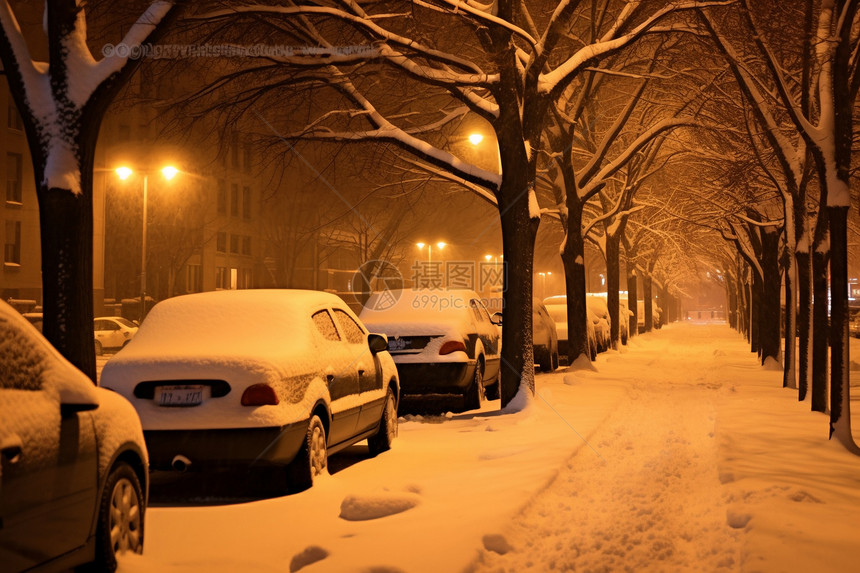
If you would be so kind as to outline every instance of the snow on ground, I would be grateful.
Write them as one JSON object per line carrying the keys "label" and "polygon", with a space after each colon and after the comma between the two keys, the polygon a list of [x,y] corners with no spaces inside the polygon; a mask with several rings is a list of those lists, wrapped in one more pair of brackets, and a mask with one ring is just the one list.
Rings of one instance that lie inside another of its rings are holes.
{"label": "snow on ground", "polygon": [[[369,460],[364,446],[356,446],[330,460],[335,471],[305,493],[246,502],[221,499],[155,506],[148,510],[145,555],[122,557],[120,572],[181,571],[435,571],[660,570],[852,570],[860,545],[860,460],[827,440],[827,417],[808,412],[808,404],[797,404],[795,393],[781,388],[781,373],[762,369],[742,338],[725,326],[684,323],[633,339],[628,350],[600,354],[595,371],[564,372],[536,376],[538,397],[524,412],[500,417],[496,400],[478,412],[403,421],[393,450]],[[855,437],[860,426],[859,403],[853,399]]]}

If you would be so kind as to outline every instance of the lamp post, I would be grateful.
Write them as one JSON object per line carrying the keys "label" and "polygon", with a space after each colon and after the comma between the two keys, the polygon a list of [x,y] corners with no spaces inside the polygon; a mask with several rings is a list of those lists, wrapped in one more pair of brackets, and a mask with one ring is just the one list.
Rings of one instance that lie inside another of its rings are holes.
{"label": "lamp post", "polygon": [[[432,261],[432,244],[426,244],[422,242],[418,242],[416,245],[421,251],[426,245],[428,248],[428,266]],[[444,242],[440,241],[436,243],[437,249],[442,250],[447,244]]]}
{"label": "lamp post", "polygon": [[[467,136],[468,141],[474,146],[476,147],[482,143],[485,138],[483,134],[477,132],[473,132]],[[500,153],[497,146],[496,152],[497,166],[499,174],[502,174],[502,169]]]}
{"label": "lamp post", "polygon": [[[142,249],[141,272],[141,291],[140,322],[142,323],[145,315],[146,281],[146,262],[147,240],[147,214],[148,192],[148,171],[141,171],[143,175],[142,228]],[[134,172],[130,167],[122,166],[116,169],[116,173],[121,180],[127,180]],[[165,166],[160,170],[165,179],[170,180],[178,173],[178,169],[172,166]]]}

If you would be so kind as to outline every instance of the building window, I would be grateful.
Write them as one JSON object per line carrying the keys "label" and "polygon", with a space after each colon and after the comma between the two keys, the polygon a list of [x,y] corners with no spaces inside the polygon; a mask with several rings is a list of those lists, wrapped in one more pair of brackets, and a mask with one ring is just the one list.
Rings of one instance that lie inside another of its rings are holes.
{"label": "building window", "polygon": [[190,293],[201,292],[202,290],[202,265],[198,264],[188,264],[186,268],[186,292]]}
{"label": "building window", "polygon": [[14,153],[7,153],[7,158],[6,175],[7,179],[6,198],[7,203],[22,204],[22,179],[21,175],[22,167],[22,155]]}
{"label": "building window", "polygon": [[216,267],[216,289],[230,289],[230,269],[226,267]]}
{"label": "building window", "polygon": [[240,252],[240,235],[230,235],[230,252],[236,254]]}
{"label": "building window", "polygon": [[217,210],[218,214],[222,214],[226,215],[227,211],[227,191],[226,182],[223,180],[218,180]]}
{"label": "building window", "polygon": [[240,153],[239,136],[238,132],[233,132],[231,135],[231,165],[234,169],[238,169],[240,166]]}
{"label": "building window", "polygon": [[250,256],[251,254],[251,236],[242,236],[242,254]]}
{"label": "building window", "polygon": [[249,173],[251,172],[252,158],[252,146],[250,143],[246,142],[243,147],[243,168],[244,172]]}
{"label": "building window", "polygon": [[7,111],[7,128],[19,131],[23,131],[23,124],[22,119],[14,102],[10,97],[8,104]]}
{"label": "building window", "polygon": [[9,264],[20,265],[21,260],[20,257],[21,247],[20,243],[21,239],[21,221],[12,221],[6,220],[6,238],[4,252],[4,263]]}
{"label": "building window", "polygon": [[227,236],[226,232],[218,232],[216,236],[216,251],[221,253],[225,253],[226,251]]}
{"label": "building window", "polygon": [[230,212],[231,216],[239,216],[239,188],[238,184],[231,184],[231,197]]}
{"label": "building window", "polygon": [[245,219],[251,219],[251,214],[252,192],[250,186],[244,186],[242,194],[242,214]]}

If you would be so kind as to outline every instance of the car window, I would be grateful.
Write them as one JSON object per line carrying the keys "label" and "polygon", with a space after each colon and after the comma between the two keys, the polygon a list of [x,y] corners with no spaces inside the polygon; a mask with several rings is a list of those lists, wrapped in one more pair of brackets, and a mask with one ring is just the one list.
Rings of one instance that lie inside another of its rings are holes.
{"label": "car window", "polygon": [[342,328],[348,342],[355,344],[359,344],[365,342],[365,333],[347,313],[339,309],[334,309],[334,312],[337,317],[338,321]]}
{"label": "car window", "polygon": [[135,324],[130,321],[126,319],[121,317],[116,317],[118,318],[113,319],[118,323],[128,328],[135,328],[136,326]]}
{"label": "car window", "polygon": [[96,320],[94,323],[94,330],[106,330],[106,327],[103,320]]}
{"label": "car window", "polygon": [[32,343],[32,339],[21,332],[16,326],[5,319],[0,317],[0,389],[31,390],[40,390],[42,386],[42,376],[46,367],[43,352]]}
{"label": "car window", "polygon": [[491,322],[491,320],[488,312],[481,302],[473,298],[470,302],[473,311],[475,315],[478,322]]}
{"label": "car window", "polygon": [[313,314],[312,317],[314,323],[317,329],[326,340],[337,341],[341,340],[331,316],[327,310],[322,310]]}

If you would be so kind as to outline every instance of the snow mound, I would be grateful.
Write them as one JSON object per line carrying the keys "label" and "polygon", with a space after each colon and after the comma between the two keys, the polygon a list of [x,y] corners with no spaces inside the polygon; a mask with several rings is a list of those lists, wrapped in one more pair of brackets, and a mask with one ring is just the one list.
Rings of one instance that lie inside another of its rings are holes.
{"label": "snow mound", "polygon": [[713,356],[716,357],[721,357],[726,356],[726,354],[723,350],[719,349],[717,349],[713,351]]}
{"label": "snow mound", "polygon": [[860,363],[857,362],[853,360],[851,360],[849,366],[849,370],[853,372],[860,371]]}
{"label": "snow mound", "polygon": [[727,524],[734,529],[741,529],[745,528],[751,519],[751,515],[748,513],[740,512],[730,509],[727,512]]}
{"label": "snow mound", "polygon": [[563,377],[563,382],[565,385],[572,386],[576,385],[578,382],[577,377],[571,374],[565,374]]}
{"label": "snow mound", "polygon": [[307,566],[322,560],[329,556],[329,552],[318,546],[309,546],[293,557],[290,562],[290,573],[294,573]]}
{"label": "snow mound", "polygon": [[397,494],[387,493],[372,495],[350,495],[344,498],[341,505],[340,518],[349,521],[363,521],[376,519],[400,513],[417,506],[420,500],[415,494]]}
{"label": "snow mound", "polygon": [[509,552],[513,549],[504,536],[499,534],[488,534],[483,536],[482,540],[484,546],[487,551],[491,551],[503,555]]}
{"label": "snow mound", "polygon": [[594,364],[589,358],[589,357],[581,353],[573,362],[568,369],[570,371],[597,371],[597,370]]}
{"label": "snow mound", "polygon": [[783,369],[782,365],[776,360],[772,357],[768,357],[763,364],[762,369],[768,371],[782,371]]}

